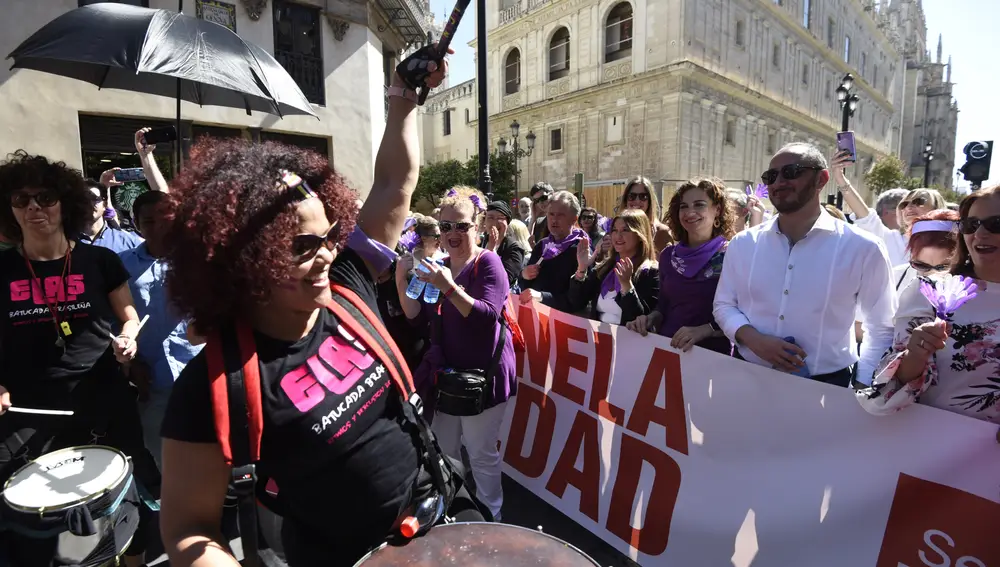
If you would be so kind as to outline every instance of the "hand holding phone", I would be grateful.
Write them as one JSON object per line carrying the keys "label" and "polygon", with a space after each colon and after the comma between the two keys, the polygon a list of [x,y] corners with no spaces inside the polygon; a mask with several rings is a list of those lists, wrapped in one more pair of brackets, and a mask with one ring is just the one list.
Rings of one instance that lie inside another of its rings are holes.
{"label": "hand holding phone", "polygon": [[144,133],[143,140],[147,145],[154,145],[160,143],[171,142],[177,140],[177,132],[174,126],[166,126],[166,127],[151,129]]}
{"label": "hand holding phone", "polygon": [[851,162],[856,162],[857,160],[855,137],[854,131],[837,132],[837,144],[838,152],[849,152]]}

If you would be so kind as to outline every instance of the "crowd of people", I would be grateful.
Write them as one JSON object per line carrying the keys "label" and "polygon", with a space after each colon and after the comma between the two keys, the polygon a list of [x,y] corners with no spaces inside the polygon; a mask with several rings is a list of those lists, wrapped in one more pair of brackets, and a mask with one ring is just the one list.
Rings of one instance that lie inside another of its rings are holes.
{"label": "crowd of people", "polygon": [[[419,165],[415,95],[396,77],[370,192],[362,204],[324,156],[277,143],[206,139],[197,144],[179,174],[167,184],[140,129],[134,142],[151,189],[137,198],[131,212],[137,233],[119,229],[110,206],[115,170],[92,182],[60,162],[18,151],[0,164],[0,191],[9,206],[0,207],[0,273],[10,291],[2,300],[9,315],[0,330],[0,482],[32,458],[56,449],[93,443],[115,447],[133,458],[136,480],[161,504],[160,534],[173,566],[238,565],[220,531],[224,502],[237,494],[244,468],[232,437],[248,430],[257,435],[253,495],[281,518],[280,532],[270,535],[290,566],[349,565],[387,539],[420,532],[446,516],[468,521],[503,520],[499,436],[508,400],[517,393],[515,352],[524,345],[510,303],[538,303],[647,335],[663,335],[682,354],[697,346],[801,377],[852,389],[865,410],[881,415],[918,402],[986,421],[1000,422],[1000,251],[1000,186],[974,192],[953,212],[934,189],[887,191],[869,208],[843,172],[854,165],[844,153],[828,158],[808,143],[781,147],[761,176],[773,214],[762,197],[708,177],[692,179],[673,190],[662,216],[655,186],[643,176],[628,180],[611,217],[540,181],[518,202],[495,201],[471,187],[445,187],[432,216],[411,212]],[[15,566],[51,565],[57,552],[55,538],[30,538],[0,531],[0,552]],[[977,296],[944,320],[920,290],[959,277],[975,279]],[[220,426],[219,391],[236,376],[245,386],[245,427]],[[149,538],[147,510],[124,564],[141,565]],[[831,181],[843,195],[851,215],[826,209],[819,197]],[[73,411],[71,418],[10,412],[19,407]],[[430,63],[428,84],[438,84],[447,68]]]}

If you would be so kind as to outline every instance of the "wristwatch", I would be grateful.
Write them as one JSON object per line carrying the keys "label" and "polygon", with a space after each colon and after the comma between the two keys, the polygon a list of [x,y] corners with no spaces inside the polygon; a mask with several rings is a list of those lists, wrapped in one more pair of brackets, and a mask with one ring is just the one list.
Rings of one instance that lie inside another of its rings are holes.
{"label": "wristwatch", "polygon": [[415,91],[397,86],[389,86],[386,92],[386,97],[400,97],[415,103],[418,101],[417,94]]}

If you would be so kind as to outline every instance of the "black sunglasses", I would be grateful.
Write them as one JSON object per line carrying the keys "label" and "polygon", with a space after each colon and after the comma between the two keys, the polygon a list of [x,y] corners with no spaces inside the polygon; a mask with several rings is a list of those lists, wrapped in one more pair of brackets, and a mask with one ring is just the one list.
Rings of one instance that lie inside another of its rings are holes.
{"label": "black sunglasses", "polygon": [[467,222],[459,222],[455,223],[447,221],[442,221],[438,223],[442,233],[446,233],[455,230],[462,232],[467,232],[474,226],[473,223]]}
{"label": "black sunglasses", "polygon": [[549,198],[549,194],[545,193],[532,200],[533,204],[539,204],[544,202],[548,200]]}
{"label": "black sunglasses", "polygon": [[59,195],[54,191],[44,191],[33,195],[25,193],[15,193],[11,195],[10,200],[11,206],[18,209],[27,207],[32,199],[40,208],[48,208],[53,206],[59,202]]}
{"label": "black sunglasses", "polygon": [[639,200],[645,202],[649,200],[649,193],[636,193],[630,192],[627,196],[627,201],[632,201]]}
{"label": "black sunglasses", "polygon": [[951,266],[948,264],[931,265],[917,260],[910,260],[910,266],[915,270],[921,272],[940,272],[948,270]]}
{"label": "black sunglasses", "polygon": [[918,207],[923,206],[927,203],[927,199],[923,197],[916,197],[910,200],[903,200],[899,202],[898,207],[900,209],[904,209],[911,204]]}
{"label": "black sunglasses", "polygon": [[1000,216],[993,216],[983,219],[973,217],[962,219],[959,223],[959,229],[962,234],[969,235],[974,234],[981,226],[989,232],[993,234],[1000,234]]}
{"label": "black sunglasses", "polygon": [[582,215],[580,216],[580,220],[594,220],[596,219],[596,215],[586,214],[588,215]]}
{"label": "black sunglasses", "polygon": [[790,164],[781,167],[780,169],[770,169],[761,174],[761,180],[767,185],[773,185],[777,180],[779,175],[786,180],[793,180],[799,178],[805,171],[810,170],[822,171],[824,168],[816,166],[807,166],[799,164]]}
{"label": "black sunglasses", "polygon": [[333,251],[339,246],[341,233],[338,221],[333,224],[325,235],[321,236],[313,234],[305,234],[297,235],[293,238],[292,245],[292,252],[294,261],[298,264],[303,263],[313,258],[321,247],[325,246],[328,250]]}
{"label": "black sunglasses", "polygon": [[421,238],[435,239],[439,239],[441,238],[441,234],[440,233],[436,233],[420,234],[418,233]]}

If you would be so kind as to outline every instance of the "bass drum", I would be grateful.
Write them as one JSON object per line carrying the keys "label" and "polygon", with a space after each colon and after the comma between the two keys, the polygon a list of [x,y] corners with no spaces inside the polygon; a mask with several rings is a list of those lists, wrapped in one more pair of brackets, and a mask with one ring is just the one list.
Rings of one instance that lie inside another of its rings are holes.
{"label": "bass drum", "polygon": [[397,546],[385,544],[362,558],[354,567],[435,567],[452,565],[466,567],[601,567],[598,563],[573,546],[559,539],[541,532],[517,526],[497,523],[456,523],[436,526],[424,535]]}

